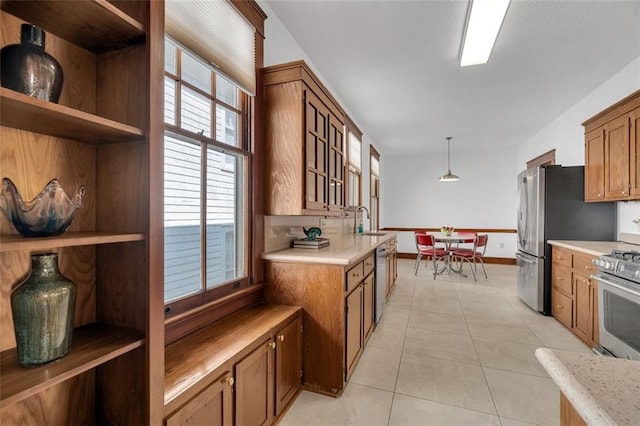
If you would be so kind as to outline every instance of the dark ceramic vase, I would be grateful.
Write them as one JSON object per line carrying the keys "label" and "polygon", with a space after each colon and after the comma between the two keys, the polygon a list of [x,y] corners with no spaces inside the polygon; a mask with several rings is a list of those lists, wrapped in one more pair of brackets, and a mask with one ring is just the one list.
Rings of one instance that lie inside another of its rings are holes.
{"label": "dark ceramic vase", "polygon": [[71,345],[76,296],[76,289],[75,284],[60,274],[58,267],[58,254],[31,255],[32,270],[29,277],[11,293],[11,305],[13,317],[19,363],[26,367],[37,366],[61,358],[67,354]]}
{"label": "dark ceramic vase", "polygon": [[57,103],[61,93],[63,81],[63,73],[60,64],[44,50],[45,46],[45,32],[38,27],[28,24],[21,24],[21,43],[6,46],[0,50],[0,82],[3,87],[46,101]]}

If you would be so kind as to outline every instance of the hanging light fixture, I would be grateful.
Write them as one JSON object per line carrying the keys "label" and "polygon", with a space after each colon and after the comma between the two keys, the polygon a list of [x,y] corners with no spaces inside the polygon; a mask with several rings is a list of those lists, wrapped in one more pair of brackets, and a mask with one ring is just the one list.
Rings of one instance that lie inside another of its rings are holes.
{"label": "hanging light fixture", "polygon": [[448,172],[444,175],[439,178],[439,181],[444,182],[458,181],[460,179],[458,176],[451,173],[450,164],[450,141],[453,137],[446,137],[446,138],[448,142]]}

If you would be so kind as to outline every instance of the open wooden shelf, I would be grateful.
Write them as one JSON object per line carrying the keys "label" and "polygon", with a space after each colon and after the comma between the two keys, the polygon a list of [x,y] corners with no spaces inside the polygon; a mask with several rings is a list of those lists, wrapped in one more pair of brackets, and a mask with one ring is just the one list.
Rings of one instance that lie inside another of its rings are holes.
{"label": "open wooden shelf", "polygon": [[22,94],[6,88],[0,88],[0,108],[2,112],[0,125],[62,138],[93,144],[124,142],[138,140],[143,137],[144,133],[141,129],[61,105],[45,101]]}
{"label": "open wooden shelf", "polygon": [[143,333],[131,329],[101,324],[90,324],[74,330],[72,346],[68,355],[57,361],[34,368],[26,368],[19,365],[16,348],[0,352],[0,379],[2,383],[0,390],[0,408],[8,406],[38,393],[48,388],[94,368],[143,345],[144,341]]}
{"label": "open wooden shelf", "polygon": [[70,232],[54,237],[24,237],[17,235],[0,235],[0,252],[17,251],[32,251],[47,250],[53,248],[116,243],[143,241],[145,238],[144,234],[138,233],[125,234],[100,232]]}
{"label": "open wooden shelf", "polygon": [[33,2],[26,2],[22,0],[2,0],[1,5],[2,9],[27,22],[36,25],[53,34],[95,53],[101,53],[135,44],[144,40],[145,36],[144,26],[105,0],[50,2],[52,1],[38,1],[38,6],[34,7]]}

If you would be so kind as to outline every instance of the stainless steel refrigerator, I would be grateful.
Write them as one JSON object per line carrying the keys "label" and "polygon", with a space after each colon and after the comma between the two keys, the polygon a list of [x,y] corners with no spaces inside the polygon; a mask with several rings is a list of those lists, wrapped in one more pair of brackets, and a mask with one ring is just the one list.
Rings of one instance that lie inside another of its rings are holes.
{"label": "stainless steel refrigerator", "polygon": [[616,236],[616,204],[608,202],[584,203],[584,167],[545,166],[526,169],[518,175],[517,251],[516,256],[517,272],[517,289],[519,297],[533,309],[547,315],[551,315],[551,247],[546,241],[551,240],[614,241]]}

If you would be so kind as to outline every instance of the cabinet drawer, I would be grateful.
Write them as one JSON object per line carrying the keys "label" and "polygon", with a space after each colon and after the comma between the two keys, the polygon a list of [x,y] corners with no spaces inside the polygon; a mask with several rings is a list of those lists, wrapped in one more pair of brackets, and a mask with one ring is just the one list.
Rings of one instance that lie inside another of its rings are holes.
{"label": "cabinet drawer", "polygon": [[365,275],[364,272],[364,262],[360,262],[348,270],[347,274],[346,283],[346,292],[348,293],[352,291],[363,279]]}
{"label": "cabinet drawer", "polygon": [[576,253],[573,257],[573,265],[574,271],[588,278],[597,271],[596,266],[591,262],[595,257],[591,255],[586,254]]}
{"label": "cabinet drawer", "polygon": [[552,262],[570,268],[572,267],[572,251],[568,249],[561,247],[554,246],[552,252]]}
{"label": "cabinet drawer", "polygon": [[573,300],[569,297],[563,294],[555,289],[552,289],[552,315],[560,322],[564,324],[567,328],[572,328],[573,313]]}
{"label": "cabinet drawer", "polygon": [[552,283],[555,289],[560,291],[566,295],[569,296],[573,295],[572,276],[572,270],[564,266],[558,264],[554,264],[552,268]]}
{"label": "cabinet drawer", "polygon": [[375,256],[376,255],[372,254],[363,261],[364,265],[364,272],[363,276],[367,276],[374,270],[375,266]]}

